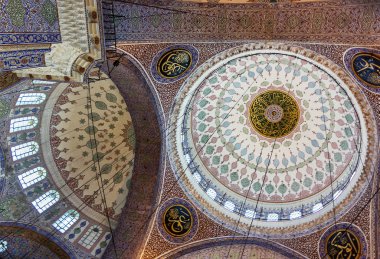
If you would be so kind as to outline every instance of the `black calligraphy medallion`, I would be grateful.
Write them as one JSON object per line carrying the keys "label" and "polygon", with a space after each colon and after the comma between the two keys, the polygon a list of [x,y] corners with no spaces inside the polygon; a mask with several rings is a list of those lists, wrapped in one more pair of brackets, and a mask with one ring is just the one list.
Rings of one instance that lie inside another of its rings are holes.
{"label": "black calligraphy medallion", "polygon": [[361,244],[359,238],[352,232],[348,230],[343,229],[339,229],[334,232],[327,238],[326,243],[326,254],[329,258],[334,259],[356,259],[360,258],[361,252]]}
{"label": "black calligraphy medallion", "polygon": [[380,56],[376,55],[377,54],[365,53],[358,53],[353,57],[352,62],[352,68],[355,74],[355,75],[359,80],[363,81],[373,87],[380,87]]}
{"label": "black calligraphy medallion", "polygon": [[180,243],[185,242],[191,239],[196,234],[198,227],[198,221],[197,214],[193,206],[187,201],[183,199],[177,198],[172,198],[164,203],[158,213],[158,218],[157,222],[158,228],[162,236],[169,241],[175,243]]}
{"label": "black calligraphy medallion", "polygon": [[163,216],[163,224],[166,232],[171,235],[177,237],[181,237],[187,235],[190,231],[193,223],[193,219],[190,211],[184,206],[179,204],[175,204],[177,205],[170,206],[166,211]]}
{"label": "black calligraphy medallion", "polygon": [[169,83],[174,82],[183,78],[187,76],[194,68],[198,61],[199,56],[198,51],[196,48],[190,45],[172,45],[162,50],[156,54],[152,61],[151,68],[151,72],[153,77],[157,82],[162,83]]}
{"label": "black calligraphy medallion", "polygon": [[332,226],[321,236],[319,243],[319,254],[320,258],[333,259],[362,259],[367,258],[367,249],[366,240],[364,234],[358,227],[353,224],[343,222]]}
{"label": "black calligraphy medallion", "polygon": [[173,49],[163,54],[161,58],[159,60],[157,66],[157,70],[162,77],[171,78],[175,78],[179,76],[188,70],[191,65],[192,61],[192,55],[188,50],[182,49]]}

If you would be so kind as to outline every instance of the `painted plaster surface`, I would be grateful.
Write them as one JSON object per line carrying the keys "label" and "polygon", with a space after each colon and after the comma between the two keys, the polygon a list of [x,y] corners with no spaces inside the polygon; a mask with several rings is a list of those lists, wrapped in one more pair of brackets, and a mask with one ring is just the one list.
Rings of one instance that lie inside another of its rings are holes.
{"label": "painted plaster surface", "polygon": [[[85,203],[91,209],[85,212],[90,217],[97,217],[92,211],[104,216],[106,215],[106,208],[101,194],[98,190],[102,185],[105,190],[105,194],[108,210],[108,214],[113,220],[117,219],[124,205],[128,192],[132,175],[135,143],[135,135],[130,115],[124,100],[111,80],[107,79],[90,84],[91,90],[85,85],[72,85],[64,89],[60,88],[54,94],[58,95],[56,103],[47,109],[52,109],[50,131],[50,148],[53,156],[47,159],[53,159],[54,167],[51,169],[60,171],[55,178],[56,183],[61,186],[61,182],[66,183],[69,188],[66,191],[67,195],[73,191],[79,200],[73,200],[74,205],[80,201]],[[102,183],[100,177],[95,178],[100,172],[102,176]],[[91,106],[88,98],[91,94],[92,101]],[[103,224],[108,224],[104,220]]]}
{"label": "painted plaster surface", "polygon": [[126,17],[118,19],[117,32],[120,41],[131,42],[152,42],[156,41],[189,42],[224,40],[281,40],[285,41],[339,43],[350,44],[361,43],[365,45],[376,44],[380,33],[380,4],[376,1],[358,1],[322,1],[303,3],[287,3],[269,4],[268,2],[249,5],[242,4],[228,5],[205,5],[168,1],[164,10],[153,1],[148,7],[124,3],[117,3],[115,9],[117,14]]}

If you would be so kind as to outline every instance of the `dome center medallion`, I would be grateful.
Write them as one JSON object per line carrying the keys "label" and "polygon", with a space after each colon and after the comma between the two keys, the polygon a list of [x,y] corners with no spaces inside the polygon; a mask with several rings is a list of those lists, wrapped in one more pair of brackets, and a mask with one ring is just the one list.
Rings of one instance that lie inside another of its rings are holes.
{"label": "dome center medallion", "polygon": [[257,132],[265,137],[272,138],[281,138],[291,133],[297,125],[300,117],[300,109],[295,99],[289,94],[285,92],[277,90],[269,90],[260,94],[254,98],[249,109],[249,115],[251,123],[256,132]]}

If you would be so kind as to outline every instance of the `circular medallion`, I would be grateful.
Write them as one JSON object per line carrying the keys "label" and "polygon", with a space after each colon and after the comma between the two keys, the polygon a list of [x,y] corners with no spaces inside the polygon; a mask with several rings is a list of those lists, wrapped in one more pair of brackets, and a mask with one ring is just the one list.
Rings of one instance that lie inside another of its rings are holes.
{"label": "circular medallion", "polygon": [[380,50],[364,48],[351,48],[345,52],[344,57],[344,63],[346,68],[354,79],[363,87],[373,92],[380,93]]}
{"label": "circular medallion", "polygon": [[358,78],[371,86],[376,87],[380,87],[380,57],[375,54],[369,53],[360,53],[355,55],[352,61],[352,67],[357,77]]}
{"label": "circular medallion", "polygon": [[169,200],[163,204],[158,214],[158,227],[162,235],[169,241],[174,243],[178,243],[185,242],[191,239],[195,234],[197,229],[198,223],[197,216],[195,210],[191,204],[185,200],[177,198]]}
{"label": "circular medallion", "polygon": [[322,236],[320,240],[319,247],[319,254],[320,258],[339,259],[357,259],[366,258],[367,250],[365,238],[363,234],[357,226],[351,225],[348,223],[340,223],[335,226],[330,227]]}
{"label": "circular medallion", "polygon": [[152,68],[151,66],[152,75],[158,82],[163,83],[170,83],[181,79],[188,75],[189,73],[194,67],[198,61],[198,51],[193,47],[189,45],[174,45],[176,46],[171,46],[159,52],[155,57],[152,62]]}
{"label": "circular medallion", "polygon": [[249,112],[250,120],[254,129],[260,134],[265,137],[272,138],[280,138],[289,134],[296,127],[299,120],[300,110],[295,99],[287,93],[276,90],[270,90],[262,93],[255,97],[250,107]]}
{"label": "circular medallion", "polygon": [[326,218],[332,219],[332,200],[336,210],[345,211],[359,198],[367,183],[365,180],[369,171],[364,171],[363,166],[371,166],[366,158],[369,144],[375,151],[377,134],[366,134],[376,128],[372,115],[366,116],[361,110],[371,111],[365,98],[338,66],[312,52],[302,49],[271,45],[267,48],[253,44],[246,45],[222,52],[206,62],[185,81],[174,102],[169,121],[175,129],[168,136],[170,162],[181,186],[190,199],[215,220],[232,229],[236,229],[236,221],[241,221],[237,229],[246,235],[247,229],[252,229],[251,234],[262,237],[263,229],[272,229],[264,235],[283,238],[280,229],[288,226],[288,232],[311,232],[310,226],[302,228],[308,222],[314,222],[316,231],[319,225],[326,224]]}
{"label": "circular medallion", "polygon": [[10,109],[9,103],[7,101],[0,99],[0,119],[2,119],[6,117],[9,113]]}

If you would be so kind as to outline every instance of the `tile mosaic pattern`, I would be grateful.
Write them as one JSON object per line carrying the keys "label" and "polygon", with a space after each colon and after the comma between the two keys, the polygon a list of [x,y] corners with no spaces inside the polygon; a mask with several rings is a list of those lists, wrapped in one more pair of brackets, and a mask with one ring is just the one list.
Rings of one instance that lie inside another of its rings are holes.
{"label": "tile mosaic pattern", "polygon": [[39,49],[35,50],[12,51],[6,52],[0,52],[0,72],[21,69],[45,66],[45,53],[50,52],[50,49]]}
{"label": "tile mosaic pattern", "polygon": [[[168,10],[158,8],[122,3],[116,3],[117,15],[126,16],[125,20],[121,19],[117,27],[117,34],[120,41],[133,42],[192,42],[230,40],[276,40],[306,42],[322,42],[369,45],[377,43],[380,32],[380,4],[375,1],[360,1],[356,0],[344,1],[320,1],[305,3],[284,3],[272,5],[265,3],[249,5],[242,4],[207,6],[196,4],[167,1]],[[157,6],[157,3],[151,2],[151,6]]]}
{"label": "tile mosaic pattern", "polygon": [[41,1],[27,0],[5,0],[0,3],[0,22],[2,29],[0,33],[0,45],[5,44],[24,44],[47,43],[56,43],[61,42],[61,40],[56,0],[45,0]]}
{"label": "tile mosaic pattern", "polygon": [[[99,184],[104,185],[108,209],[108,215],[113,219],[117,219],[122,209],[129,190],[133,167],[135,140],[135,134],[128,108],[116,87],[111,80],[107,79],[91,84],[91,90],[92,102],[90,106],[87,98],[89,94],[87,85],[72,85],[66,88],[59,97],[55,105],[51,119],[50,134],[50,141],[53,158],[62,178],[76,195],[81,200],[93,210],[106,216],[106,209],[99,191]],[[100,170],[103,182],[93,180]]]}

